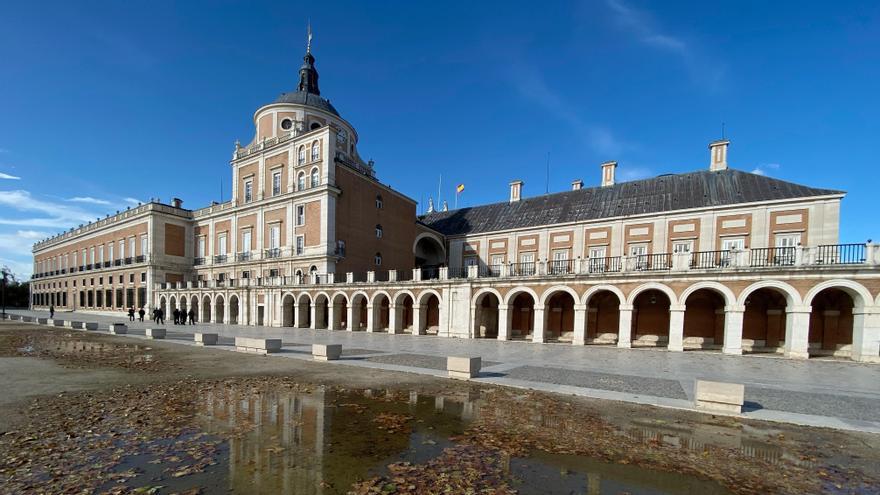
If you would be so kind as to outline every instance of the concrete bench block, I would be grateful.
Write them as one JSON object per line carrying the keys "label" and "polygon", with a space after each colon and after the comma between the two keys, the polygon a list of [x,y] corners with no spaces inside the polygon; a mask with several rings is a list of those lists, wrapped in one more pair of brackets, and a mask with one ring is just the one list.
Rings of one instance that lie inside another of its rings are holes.
{"label": "concrete bench block", "polygon": [[337,360],[341,357],[342,349],[342,344],[313,344],[312,349],[313,359],[321,361]]}
{"label": "concrete bench block", "polygon": [[744,384],[739,384],[698,380],[697,379],[695,387],[695,407],[702,410],[735,413],[740,414],[744,402]]}
{"label": "concrete bench block", "polygon": [[109,333],[115,335],[123,335],[127,334],[127,326],[124,324],[109,324],[108,327]]}
{"label": "concrete bench block", "polygon": [[83,330],[85,329],[85,323],[80,321],[71,321],[70,324],[70,328],[74,329]]}
{"label": "concrete bench block", "polygon": [[98,329],[98,323],[96,322],[85,322],[84,325],[85,330],[93,330],[97,331]]}
{"label": "concrete bench block", "polygon": [[260,354],[264,354],[278,352],[281,350],[281,339],[268,339],[241,337],[235,337],[235,343],[236,349],[240,351]]}
{"label": "concrete bench block", "polygon": [[214,333],[194,333],[194,340],[196,345],[204,346],[209,345],[217,345],[218,341],[218,334]]}
{"label": "concrete bench block", "polygon": [[34,317],[30,316],[22,316],[21,321],[29,323],[33,323],[35,321]]}
{"label": "concrete bench block", "polygon": [[156,340],[157,339],[165,339],[166,335],[166,328],[148,328],[144,331],[147,338]]}
{"label": "concrete bench block", "polygon": [[66,323],[64,320],[57,319],[56,319],[49,320],[49,324],[56,327],[64,327]]}
{"label": "concrete bench block", "polygon": [[47,318],[38,317],[36,322],[41,325],[47,325],[50,320]]}
{"label": "concrete bench block", "polygon": [[12,314],[10,315],[9,315],[11,320],[18,321],[22,320],[20,315]]}
{"label": "concrete bench block", "polygon": [[469,379],[478,376],[481,368],[481,357],[453,357],[451,356],[447,358],[447,371],[449,377],[459,379]]}

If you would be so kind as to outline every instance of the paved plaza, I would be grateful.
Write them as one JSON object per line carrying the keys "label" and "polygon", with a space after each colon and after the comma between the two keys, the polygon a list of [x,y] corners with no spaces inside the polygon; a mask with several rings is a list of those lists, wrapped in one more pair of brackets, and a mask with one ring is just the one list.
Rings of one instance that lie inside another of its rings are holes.
{"label": "paved plaza", "polygon": [[[744,417],[880,433],[880,366],[833,359],[790,360],[768,355],[730,356],[708,351],[670,352],[663,349],[623,349],[599,346],[575,346],[568,344],[535,344],[528,342],[462,339],[412,335],[211,324],[175,325],[166,323],[169,342],[192,344],[193,332],[212,332],[221,335],[219,348],[233,349],[233,336],[282,338],[282,351],[270,358],[311,359],[309,345],[313,343],[343,344],[343,358],[331,364],[402,371],[446,377],[444,357],[449,356],[480,356],[483,361],[482,374],[476,381],[545,391],[693,410],[693,392],[695,379],[740,383],[746,386]],[[129,323],[127,316],[116,317],[79,313],[57,312],[56,319],[99,322],[104,333],[108,323],[126,323],[133,338],[143,338],[144,328],[156,327],[151,321]],[[48,313],[40,311],[10,311],[17,314],[48,317]]]}

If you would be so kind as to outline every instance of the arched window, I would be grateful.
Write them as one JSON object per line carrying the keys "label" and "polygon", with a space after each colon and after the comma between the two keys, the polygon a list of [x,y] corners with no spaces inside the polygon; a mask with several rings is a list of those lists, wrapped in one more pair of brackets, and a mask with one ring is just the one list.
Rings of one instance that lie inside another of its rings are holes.
{"label": "arched window", "polygon": [[377,195],[376,198],[376,208],[378,209],[382,209],[384,205],[383,199],[381,195]]}
{"label": "arched window", "polygon": [[379,239],[381,239],[383,235],[383,229],[381,225],[379,224],[378,223],[375,227],[376,237]]}
{"label": "arched window", "polygon": [[382,257],[381,253],[377,252],[374,259],[376,267],[377,266],[381,266],[382,262]]}
{"label": "arched window", "polygon": [[301,171],[300,171],[298,175],[297,183],[298,187],[298,190],[303,190],[306,188],[306,184],[305,173]]}
{"label": "arched window", "polygon": [[311,186],[309,187],[316,187],[320,184],[319,169],[316,167],[311,170]]}
{"label": "arched window", "polygon": [[303,277],[303,272],[299,269],[297,269],[295,273],[296,284],[297,283],[298,284],[302,283]]}
{"label": "arched window", "polygon": [[319,145],[317,141],[316,141],[312,144],[311,151],[311,160],[314,161],[318,160],[320,155],[319,151]]}
{"label": "arched window", "polygon": [[305,163],[306,157],[306,153],[305,148],[304,146],[300,146],[298,150],[298,164],[301,165]]}
{"label": "arched window", "polygon": [[318,122],[313,122],[310,126],[310,130],[314,130],[320,128],[321,126],[322,125]]}
{"label": "arched window", "polygon": [[282,120],[280,124],[282,129],[284,130],[288,130],[292,129],[293,125],[293,121],[288,118],[286,118]]}

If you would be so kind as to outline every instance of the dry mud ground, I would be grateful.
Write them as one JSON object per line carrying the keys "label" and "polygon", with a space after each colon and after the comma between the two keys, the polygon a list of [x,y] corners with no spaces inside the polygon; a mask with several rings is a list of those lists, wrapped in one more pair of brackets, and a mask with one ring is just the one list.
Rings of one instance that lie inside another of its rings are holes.
{"label": "dry mud ground", "polygon": [[[645,406],[480,385],[405,373],[241,354],[223,350],[0,322],[0,493],[171,493],[165,482],[152,485],[143,480],[143,469],[124,469],[127,457],[150,454],[153,464],[175,463],[169,478],[197,477],[216,463],[226,440],[244,435],[253,424],[242,423],[227,431],[208,436],[199,429],[197,403],[203,395],[243,397],[282,391],[306,395],[319,388],[347,398],[353,391],[382,390],[382,402],[405,403],[413,394],[468,400],[476,397],[479,414],[453,434],[442,453],[420,463],[391,463],[385,472],[340,487],[331,479],[318,481],[329,493],[518,493],[509,473],[511,459],[558,455],[622,466],[637,466],[651,472],[670,472],[719,486],[725,493],[880,493],[880,435],[764,423]],[[351,407],[389,438],[406,434],[422,421],[404,413],[373,410],[372,405],[339,401],[333,407]],[[215,492],[199,482],[181,493]],[[680,432],[676,442],[650,431]],[[749,450],[774,454],[759,456]]]}

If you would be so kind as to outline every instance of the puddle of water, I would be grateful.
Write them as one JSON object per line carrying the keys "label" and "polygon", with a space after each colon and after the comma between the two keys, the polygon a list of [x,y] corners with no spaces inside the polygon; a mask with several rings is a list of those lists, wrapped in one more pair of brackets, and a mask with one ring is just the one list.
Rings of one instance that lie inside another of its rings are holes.
{"label": "puddle of water", "polygon": [[[423,464],[440,456],[445,448],[453,446],[449,438],[464,432],[470,422],[479,417],[482,400],[477,396],[470,399],[369,390],[341,392],[322,388],[306,393],[284,390],[264,392],[218,385],[205,391],[197,400],[197,426],[211,438],[226,438],[214,453],[213,462],[204,472],[179,478],[169,476],[177,466],[157,463],[155,456],[128,457],[116,470],[133,470],[143,473],[125,486],[164,486],[163,492],[201,487],[208,492],[257,493],[339,494],[348,492],[354,482],[389,474],[387,465],[399,462]],[[594,495],[609,493],[656,494],[729,494],[717,483],[698,480],[684,475],[652,471],[640,467],[611,464],[586,457],[535,452],[531,457],[505,459],[505,470],[512,479],[512,487],[524,494],[579,493]]]}

